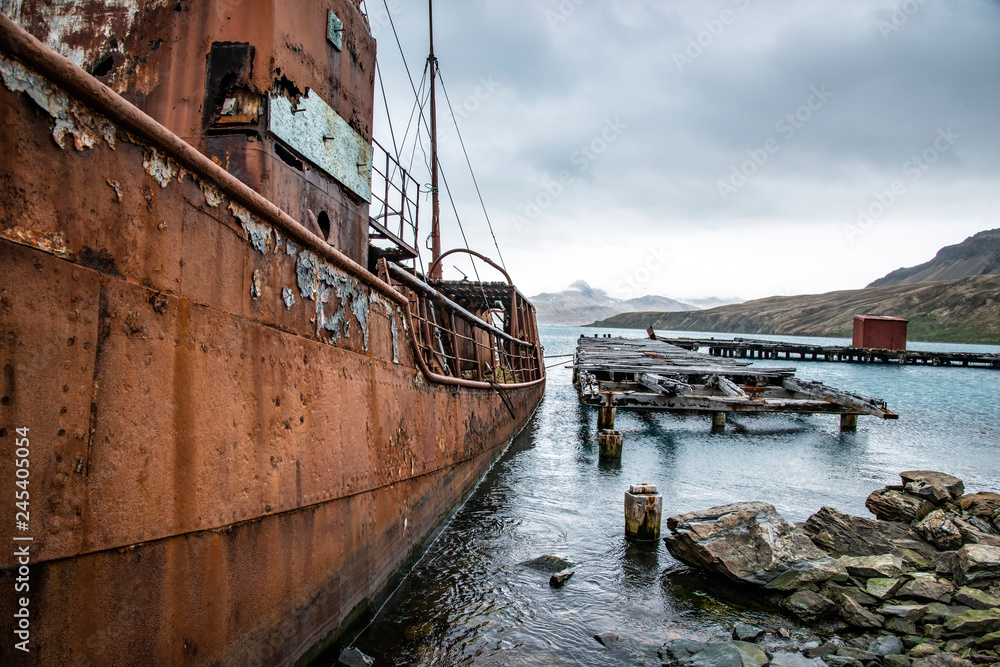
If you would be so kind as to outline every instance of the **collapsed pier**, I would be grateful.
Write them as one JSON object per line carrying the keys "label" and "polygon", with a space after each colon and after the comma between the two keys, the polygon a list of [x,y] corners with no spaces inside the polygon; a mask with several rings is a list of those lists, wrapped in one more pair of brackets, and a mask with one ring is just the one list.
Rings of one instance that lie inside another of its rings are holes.
{"label": "collapsed pier", "polygon": [[885,419],[897,419],[898,415],[891,411],[883,400],[852,393],[817,382],[794,378],[796,368],[759,368],[747,361],[715,357],[658,340],[585,337],[581,335],[574,355],[573,381],[582,404],[599,408],[598,430],[613,430],[617,408],[659,410],[681,414],[710,414],[714,430],[723,429],[729,413],[841,414],[841,430],[856,431],[857,416],[870,415]]}

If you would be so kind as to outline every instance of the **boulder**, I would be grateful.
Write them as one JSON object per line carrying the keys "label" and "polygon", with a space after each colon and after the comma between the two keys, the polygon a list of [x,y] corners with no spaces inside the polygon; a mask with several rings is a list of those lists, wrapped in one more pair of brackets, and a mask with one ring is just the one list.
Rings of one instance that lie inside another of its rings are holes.
{"label": "boulder", "polygon": [[732,634],[732,639],[744,642],[755,642],[765,635],[765,630],[756,626],[743,623],[739,623],[735,625]]}
{"label": "boulder", "polygon": [[877,610],[885,616],[899,617],[914,622],[921,619],[926,613],[927,609],[927,605],[908,605],[897,604],[893,605],[884,605]]}
{"label": "boulder", "polygon": [[896,596],[902,598],[913,598],[932,601],[940,601],[946,603],[951,602],[951,595],[955,589],[952,585],[931,580],[921,579],[916,579],[907,583],[898,590]]}
{"label": "boulder", "polygon": [[915,471],[903,471],[900,476],[904,485],[913,482],[922,482],[942,487],[950,493],[955,498],[963,495],[964,491],[964,486],[963,481],[949,474],[933,471],[927,471],[915,470]]}
{"label": "boulder", "polygon": [[925,623],[940,623],[953,614],[952,610],[947,606],[941,603],[935,602],[926,605],[924,616],[922,620]]}
{"label": "boulder", "polygon": [[850,625],[861,628],[882,629],[882,624],[877,617],[858,603],[851,597],[838,592],[834,598],[839,613],[842,619]]}
{"label": "boulder", "polygon": [[677,639],[665,643],[658,651],[658,656],[663,667],[759,667],[759,663],[753,655],[743,651],[732,642],[699,642],[691,640]]}
{"label": "boulder", "polygon": [[961,587],[969,583],[1000,578],[1000,547],[970,544],[962,547],[956,553],[953,563],[953,571],[956,583]]}
{"label": "boulder", "polygon": [[916,660],[912,663],[912,667],[973,667],[973,663],[954,654],[944,653],[938,653]]}
{"label": "boulder", "polygon": [[883,555],[856,557],[845,556],[838,559],[850,575],[858,577],[871,578],[871,577],[888,578],[897,577],[902,574],[903,563],[899,556],[891,554],[881,554]]}
{"label": "boulder", "polygon": [[828,667],[822,658],[808,658],[797,652],[776,652],[771,656],[770,665],[773,667]]}
{"label": "boulder", "polygon": [[355,648],[343,649],[338,658],[337,667],[371,667],[374,663],[374,659]]}
{"label": "boulder", "polygon": [[982,649],[994,649],[998,646],[1000,646],[1000,632],[993,632],[991,633],[987,633],[976,640],[976,647]]}
{"label": "boulder", "polygon": [[909,652],[911,658],[918,659],[934,655],[940,652],[940,648],[934,644],[926,643],[922,643],[913,647]]}
{"label": "boulder", "polygon": [[827,583],[822,593],[831,599],[835,599],[839,595],[846,595],[862,606],[875,606],[878,602],[878,600],[859,589],[851,586],[843,586],[831,583]]}
{"label": "boulder", "polygon": [[1000,607],[1000,598],[996,597],[978,589],[967,587],[962,587],[957,591],[953,597],[953,602],[975,609],[987,609]]}
{"label": "boulder", "polygon": [[891,654],[883,657],[883,667],[909,667],[910,663],[909,657],[903,654]]}
{"label": "boulder", "polygon": [[816,545],[828,553],[836,555],[867,556],[888,553],[896,548],[893,541],[904,537],[908,534],[908,527],[902,523],[876,520],[846,514],[829,507],[824,507],[808,518],[802,529]]}
{"label": "boulder", "polygon": [[769,659],[768,654],[763,648],[753,643],[735,640],[731,643],[738,648],[744,655],[744,666],[747,663],[746,656],[750,656],[761,667],[767,664]]}
{"label": "boulder", "polygon": [[884,628],[889,631],[904,635],[916,635],[917,629],[914,622],[900,617],[889,617],[885,619]]}
{"label": "boulder", "polygon": [[934,505],[922,498],[905,493],[904,491],[888,487],[884,489],[873,491],[866,500],[865,505],[879,520],[906,522],[921,519],[935,509]]}
{"label": "boulder", "polygon": [[742,502],[670,517],[667,523],[671,534],[663,538],[670,554],[684,563],[716,572],[737,581],[784,590],[796,589],[808,583],[847,577],[843,566],[816,547],[807,537],[778,514],[772,505],[760,502]]}
{"label": "boulder", "polygon": [[903,585],[904,581],[902,578],[894,578],[874,577],[868,579],[865,584],[865,592],[877,599],[882,600],[890,597]]}
{"label": "boulder", "polygon": [[982,524],[982,521],[975,517],[970,515],[971,522],[960,517],[956,516],[951,519],[960,532],[963,544],[981,544],[992,546],[1000,547],[1000,537],[992,534],[986,530],[975,524]]}
{"label": "boulder", "polygon": [[835,609],[835,605],[830,599],[812,591],[803,589],[796,592],[784,601],[784,607],[797,617],[806,622],[812,622],[826,615]]}
{"label": "boulder", "polygon": [[541,571],[551,573],[558,572],[565,569],[573,567],[575,564],[564,559],[550,555],[544,555],[534,559],[520,563],[520,565]]}
{"label": "boulder", "polygon": [[937,505],[941,505],[953,499],[952,495],[947,488],[941,485],[921,480],[909,482],[904,485],[904,490],[908,493],[925,499]]}
{"label": "boulder", "polygon": [[973,634],[982,634],[1000,631],[1000,609],[988,609],[986,610],[971,610],[950,616],[945,620],[944,624],[947,630],[968,635]]}
{"label": "boulder", "polygon": [[552,574],[550,578],[549,583],[552,588],[560,588],[575,574],[575,570],[566,570]]}
{"label": "boulder", "polygon": [[901,641],[894,635],[882,635],[873,640],[869,646],[869,651],[878,656],[884,657],[889,655],[900,654],[904,651],[904,647]]}
{"label": "boulder", "polygon": [[978,492],[980,493],[969,494],[957,499],[957,504],[962,510],[978,517],[983,518],[988,520],[996,516],[1000,513],[1000,494],[989,492]]}
{"label": "boulder", "polygon": [[955,522],[951,513],[939,509],[930,513],[919,522],[915,528],[920,535],[943,551],[955,550],[961,547],[963,543],[962,534]]}

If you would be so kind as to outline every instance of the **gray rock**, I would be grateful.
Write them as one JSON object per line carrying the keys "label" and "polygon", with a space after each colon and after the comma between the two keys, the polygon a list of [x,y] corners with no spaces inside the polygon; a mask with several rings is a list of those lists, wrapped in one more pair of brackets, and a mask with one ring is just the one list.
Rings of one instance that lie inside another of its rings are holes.
{"label": "gray rock", "polygon": [[1000,547],[970,544],[962,547],[957,551],[953,569],[956,583],[963,586],[971,582],[1000,578]]}
{"label": "gray rock", "polygon": [[959,549],[963,543],[961,532],[953,520],[951,513],[939,509],[930,513],[917,524],[916,531],[923,537],[943,551]]}
{"label": "gray rock", "polygon": [[874,606],[878,604],[878,600],[857,588],[827,583],[823,592],[829,598],[834,599],[838,595],[844,595],[849,597],[862,606]]}
{"label": "gray rock", "polygon": [[872,641],[869,647],[869,651],[874,654],[880,656],[886,656],[896,654],[900,654],[904,651],[904,647],[900,639],[894,635],[881,635]]}
{"label": "gray rock", "polygon": [[[1000,546],[1000,538],[978,527],[971,522],[957,516],[952,519],[955,525],[958,529],[961,535],[963,543],[968,544],[980,544],[992,546]],[[982,521],[970,516],[977,523],[981,525]]]}
{"label": "gray rock", "polygon": [[945,618],[944,624],[947,630],[964,634],[983,634],[1000,631],[1000,609],[988,609],[986,610],[971,610]]}
{"label": "gray rock", "polygon": [[821,658],[808,658],[797,652],[776,652],[771,656],[770,665],[773,667],[827,667],[827,663]]}
{"label": "gray rock", "polygon": [[744,642],[754,642],[760,639],[765,634],[765,630],[756,626],[742,623],[735,624],[732,634],[732,639]]}
{"label": "gray rock", "polygon": [[831,655],[836,654],[839,649],[843,647],[843,643],[838,643],[839,639],[835,641],[831,640],[824,643],[818,646],[805,648],[803,652],[805,656],[811,658],[818,657],[825,658]]}
{"label": "gray rock", "polygon": [[912,621],[899,617],[887,617],[884,622],[883,626],[886,630],[903,635],[915,635],[917,632],[916,624]]}
{"label": "gray rock", "polygon": [[663,538],[671,555],[685,563],[716,572],[737,581],[784,590],[797,589],[808,583],[847,577],[843,567],[814,545],[805,534],[792,526],[769,504],[758,502],[743,502],[670,517],[667,521],[671,534]]}
{"label": "gray rock", "polygon": [[784,606],[797,617],[807,622],[812,622],[826,615],[835,609],[834,602],[820,594],[803,589],[798,591],[784,601]]}
{"label": "gray rock", "polygon": [[1000,632],[991,632],[993,633],[988,633],[980,637],[976,640],[976,647],[980,649],[994,649],[1000,645]]}
{"label": "gray rock", "polygon": [[953,576],[957,565],[957,551],[947,551],[940,554],[937,558],[935,564],[935,572],[940,575]]}
{"label": "gray rock", "polygon": [[834,597],[834,601],[837,605],[839,614],[843,620],[853,626],[862,628],[881,629],[882,623],[873,614],[858,603],[850,596],[842,594],[838,594]]}
{"label": "gray rock", "polygon": [[924,636],[930,639],[938,639],[942,638],[946,630],[943,625],[931,623],[925,623],[923,627]]}
{"label": "gray rock", "polygon": [[866,500],[865,505],[879,520],[888,521],[910,522],[916,519],[921,519],[935,509],[934,505],[922,498],[908,494],[903,491],[886,487],[888,488],[873,491]]}
{"label": "gray rock", "polygon": [[943,648],[944,652],[951,653],[958,653],[962,650],[975,644],[976,640],[973,638],[952,639],[946,642]]}
{"label": "gray rock", "polygon": [[338,658],[337,667],[371,667],[374,663],[374,659],[355,648],[349,648],[343,650]]}
{"label": "gray rock", "polygon": [[973,663],[958,656],[953,654],[943,653],[939,653],[922,659],[916,660],[912,663],[912,667],[973,667]]}
{"label": "gray rock", "polygon": [[551,573],[558,572],[574,566],[575,564],[559,557],[548,555],[544,555],[534,559],[520,563],[520,565],[541,571]]}
{"label": "gray rock", "polygon": [[831,655],[823,658],[829,667],[859,667],[861,663],[849,657],[835,655]]}
{"label": "gray rock", "polygon": [[910,664],[910,660],[908,656],[901,654],[892,654],[883,657],[883,667],[908,667]]}
{"label": "gray rock", "polygon": [[922,620],[926,623],[932,623],[941,622],[946,618],[950,616],[954,613],[949,607],[941,603],[931,603],[925,606],[925,612]]}
{"label": "gray rock", "polygon": [[847,572],[853,576],[868,578],[872,577],[887,578],[897,577],[902,574],[903,566],[902,560],[899,556],[891,554],[884,554],[880,555],[857,557],[844,556],[837,559],[846,568]]}
{"label": "gray rock", "polygon": [[885,605],[879,608],[878,612],[886,616],[891,616],[903,618],[910,621],[915,621],[919,620],[925,616],[927,609],[927,605],[914,605],[893,604],[889,605]]}
{"label": "gray rock", "polygon": [[898,590],[896,596],[902,598],[914,598],[924,600],[947,602],[951,601],[951,594],[955,591],[954,586],[949,584],[932,581],[916,579],[907,583]]}
{"label": "gray rock", "polygon": [[756,667],[758,663],[749,655],[743,652],[731,642],[719,643],[708,643],[679,639],[666,642],[657,652],[663,666],[676,667]]}
{"label": "gray rock", "polygon": [[916,569],[925,569],[931,566],[939,556],[939,551],[936,547],[917,535],[912,533],[893,541],[903,559],[905,565]]}
{"label": "gray rock", "polygon": [[924,482],[945,488],[955,499],[964,494],[964,486],[963,481],[949,474],[933,471],[914,470],[901,472],[900,476],[904,485],[911,482]]}
{"label": "gray rock", "polygon": [[554,588],[560,588],[575,574],[575,570],[565,570],[551,575],[549,582],[550,586]]}
{"label": "gray rock", "polygon": [[[734,640],[732,643],[743,653],[745,658],[748,656],[761,667],[767,664],[769,660],[768,654],[764,649],[757,645],[749,642]],[[744,659],[744,666],[748,662]],[[753,667],[751,664],[749,667]]]}
{"label": "gray rock", "polygon": [[843,657],[848,657],[860,662],[870,662],[876,660],[879,656],[867,650],[850,646],[845,646],[838,650],[837,655]]}
{"label": "gray rock", "polygon": [[874,577],[868,579],[865,585],[865,592],[877,599],[882,600],[891,596],[904,584],[904,580],[900,578],[892,578]]}
{"label": "gray rock", "polygon": [[962,587],[957,591],[953,597],[954,602],[967,606],[973,609],[986,609],[1000,607],[1000,598],[996,597],[978,589],[967,587]]}
{"label": "gray rock", "polygon": [[896,548],[892,540],[904,538],[908,532],[908,527],[900,523],[875,520],[846,514],[829,507],[823,507],[816,513],[809,517],[802,527],[802,531],[819,547],[828,553],[835,555],[866,556],[888,553]]}
{"label": "gray rock", "polygon": [[615,645],[619,640],[619,636],[611,632],[606,633],[594,634],[594,639],[603,646],[609,648]]}

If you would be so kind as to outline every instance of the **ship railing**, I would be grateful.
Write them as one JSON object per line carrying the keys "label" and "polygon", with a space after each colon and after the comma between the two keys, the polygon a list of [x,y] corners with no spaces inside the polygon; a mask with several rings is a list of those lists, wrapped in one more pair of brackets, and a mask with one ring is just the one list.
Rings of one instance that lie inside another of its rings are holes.
{"label": "ship railing", "polygon": [[380,143],[373,140],[371,202],[369,224],[371,229],[370,238],[389,241],[394,247],[382,254],[395,261],[413,260],[418,256],[417,241],[421,186]]}
{"label": "ship railing", "polygon": [[[433,286],[400,266],[381,260],[380,269],[383,278],[409,299],[408,317],[411,339],[422,370],[433,380],[452,384],[491,387],[513,387],[534,384],[544,380],[544,367],[532,305],[513,286],[500,283],[487,283],[492,294],[503,292],[509,298],[495,301],[492,307],[484,304],[474,313],[446,294],[449,283],[437,283]],[[465,282],[463,286],[476,286],[481,284]]]}

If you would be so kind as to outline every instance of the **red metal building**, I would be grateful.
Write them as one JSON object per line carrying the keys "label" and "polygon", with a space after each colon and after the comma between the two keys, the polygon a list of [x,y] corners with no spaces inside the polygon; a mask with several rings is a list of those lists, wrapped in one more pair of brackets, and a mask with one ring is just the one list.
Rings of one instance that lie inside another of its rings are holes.
{"label": "red metal building", "polygon": [[891,350],[906,350],[907,327],[908,320],[896,317],[869,315],[855,315],[853,322],[853,347],[858,348],[886,349]]}

